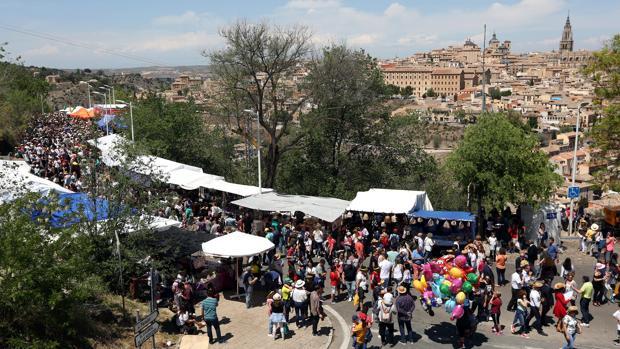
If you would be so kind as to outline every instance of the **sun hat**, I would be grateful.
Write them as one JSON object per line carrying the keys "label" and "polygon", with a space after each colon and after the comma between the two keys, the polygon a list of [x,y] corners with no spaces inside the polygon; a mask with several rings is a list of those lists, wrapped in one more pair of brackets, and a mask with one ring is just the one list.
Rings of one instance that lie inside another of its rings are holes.
{"label": "sun hat", "polygon": [[383,297],[383,303],[388,306],[391,306],[393,302],[393,295],[390,293],[386,293]]}
{"label": "sun hat", "polygon": [[419,217],[417,220],[418,224],[419,223],[423,222],[423,218]]}
{"label": "sun hat", "polygon": [[297,280],[297,282],[295,284],[295,288],[303,288],[305,284],[306,283],[302,280]]}
{"label": "sun hat", "polygon": [[281,300],[281,295],[279,293],[275,293],[272,298],[273,298],[274,301]]}
{"label": "sun hat", "polygon": [[540,288],[544,285],[543,284],[541,281],[537,281],[533,283],[533,287],[536,288]]}
{"label": "sun hat", "polygon": [[565,284],[560,282],[559,282],[554,285],[554,289],[557,290],[565,288]]}
{"label": "sun hat", "polygon": [[529,262],[527,260],[523,260],[520,262],[520,266],[522,267],[529,266]]}
{"label": "sun hat", "polygon": [[368,269],[366,266],[361,266],[360,269],[361,272],[365,272],[369,270]]}
{"label": "sun hat", "polygon": [[569,308],[568,306],[567,313],[578,313],[578,308],[575,306],[570,306]]}
{"label": "sun hat", "polygon": [[288,278],[290,277],[285,277],[284,279],[284,283],[288,285],[291,285],[292,283],[292,279]]}
{"label": "sun hat", "polygon": [[597,231],[599,228],[598,224],[594,223],[593,223],[590,228],[592,230]]}
{"label": "sun hat", "polygon": [[397,290],[399,294],[403,294],[407,293],[407,289],[404,286],[400,285],[402,286],[398,286]]}

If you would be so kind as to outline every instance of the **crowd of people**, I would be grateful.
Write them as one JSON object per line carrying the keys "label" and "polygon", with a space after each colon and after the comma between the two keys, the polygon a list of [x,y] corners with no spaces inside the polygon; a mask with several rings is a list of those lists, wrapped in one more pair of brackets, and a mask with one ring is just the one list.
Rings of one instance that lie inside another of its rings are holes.
{"label": "crowd of people", "polygon": [[83,186],[82,175],[83,161],[89,157],[89,150],[85,142],[90,139],[89,135],[93,134],[90,123],[67,116],[61,112],[33,116],[21,142],[16,148],[16,152],[10,156],[24,159],[31,167],[31,172],[38,176],[49,180],[73,191],[81,191]]}
{"label": "crowd of people", "polygon": [[[594,261],[591,275],[576,276],[576,270],[570,258],[559,258],[566,251],[541,225],[536,239],[497,239],[497,232],[492,230],[484,241],[480,236],[462,242],[457,239],[451,247],[439,249],[431,232],[415,231],[408,220],[387,218],[361,225],[346,224],[339,229],[325,229],[320,224],[312,225],[282,223],[274,218],[273,224],[265,228],[264,234],[277,248],[260,258],[255,258],[242,276],[246,292],[246,306],[252,306],[255,284],[265,285],[269,293],[266,303],[270,317],[269,333],[275,335],[274,328],[286,332],[290,322],[300,326],[311,324],[315,333],[322,302],[351,302],[356,313],[351,331],[356,348],[364,348],[372,334],[369,329],[377,322],[382,344],[395,343],[395,324],[398,324],[401,343],[412,341],[411,323],[417,297],[424,310],[432,314],[435,304],[427,304],[413,286],[423,275],[421,266],[430,260],[450,261],[459,256],[465,256],[468,265],[477,275],[477,282],[468,293],[464,306],[464,316],[457,317],[455,323],[461,347],[475,332],[480,321],[492,321],[492,334],[504,336],[504,329],[500,322],[502,308],[515,313],[509,332],[527,339],[533,329],[541,336],[548,336],[545,327],[552,326],[565,337],[565,348],[572,348],[577,334],[592,321],[589,305],[600,306],[619,301],[617,255],[614,251],[616,240],[612,234],[606,234],[605,247],[593,251]],[[505,273],[512,249],[514,253],[514,273],[506,280]],[[510,283],[510,298],[503,298],[500,287]],[[313,305],[311,299],[314,292],[321,301]],[[592,223],[587,231],[598,231],[598,224]],[[614,315],[620,321],[620,311]]]}

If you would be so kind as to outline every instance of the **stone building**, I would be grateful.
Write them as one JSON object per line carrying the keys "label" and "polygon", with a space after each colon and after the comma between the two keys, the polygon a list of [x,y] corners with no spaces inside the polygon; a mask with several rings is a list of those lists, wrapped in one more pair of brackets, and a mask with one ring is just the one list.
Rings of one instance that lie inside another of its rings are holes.
{"label": "stone building", "polygon": [[573,40],[572,29],[569,16],[568,15],[564,26],[559,48],[560,52],[572,52],[573,50]]}

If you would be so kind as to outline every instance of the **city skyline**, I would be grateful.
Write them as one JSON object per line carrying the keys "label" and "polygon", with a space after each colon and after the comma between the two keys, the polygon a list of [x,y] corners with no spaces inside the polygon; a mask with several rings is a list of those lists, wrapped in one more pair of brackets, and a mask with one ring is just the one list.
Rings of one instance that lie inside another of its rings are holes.
{"label": "city skyline", "polygon": [[9,42],[8,50],[15,56],[21,56],[25,64],[61,68],[125,68],[152,65],[196,65],[209,63],[201,54],[201,50],[213,50],[222,47],[222,42],[217,33],[217,29],[243,18],[253,22],[264,20],[280,25],[300,24],[308,26],[313,34],[313,42],[317,48],[330,43],[346,42],[349,46],[364,49],[372,55],[381,58],[405,57],[414,53],[455,45],[462,45],[468,37],[482,47],[482,24],[487,23],[487,41],[495,30],[500,40],[511,40],[514,52],[548,51],[557,50],[566,16],[570,10],[575,50],[600,48],[615,31],[613,18],[620,14],[620,3],[611,1],[541,0],[485,1],[463,3],[451,0],[442,2],[441,8],[430,2],[404,1],[385,1],[303,0],[250,2],[203,3],[187,1],[149,5],[144,1],[124,3],[115,0],[103,5],[93,3],[83,4],[71,0],[53,4],[42,1],[21,2],[10,0],[0,4],[0,22],[1,42]]}

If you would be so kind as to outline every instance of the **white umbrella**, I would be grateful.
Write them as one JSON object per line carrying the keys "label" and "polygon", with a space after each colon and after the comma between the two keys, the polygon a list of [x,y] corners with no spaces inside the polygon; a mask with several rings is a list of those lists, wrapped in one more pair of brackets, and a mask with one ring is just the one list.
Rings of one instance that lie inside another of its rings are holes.
{"label": "white umbrella", "polygon": [[[218,237],[202,244],[203,252],[207,255],[225,258],[239,258],[257,255],[265,252],[275,247],[273,243],[264,237],[243,233],[239,231],[234,231],[234,232]],[[239,281],[237,279],[237,294],[232,297],[239,297],[243,296],[239,292]],[[238,270],[238,263],[235,261],[236,276],[239,275]]]}
{"label": "white umbrella", "polygon": [[237,231],[218,237],[202,244],[203,252],[208,255],[218,257],[245,257],[252,256],[263,253],[275,247],[273,243],[264,237],[243,233],[239,231]]}

